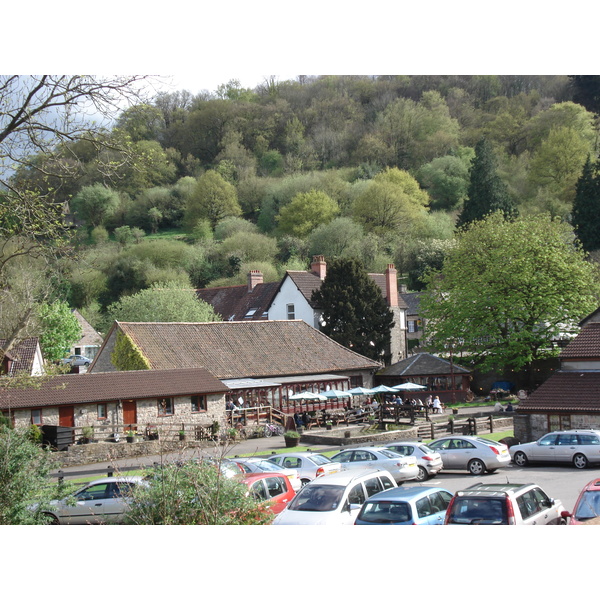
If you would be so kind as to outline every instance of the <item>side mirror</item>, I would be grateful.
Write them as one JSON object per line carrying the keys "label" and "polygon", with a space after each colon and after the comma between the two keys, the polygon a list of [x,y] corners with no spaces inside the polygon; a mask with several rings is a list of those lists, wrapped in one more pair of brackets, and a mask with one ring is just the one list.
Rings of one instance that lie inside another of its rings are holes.
{"label": "side mirror", "polygon": [[565,510],[561,512],[561,517],[566,519],[567,518],[571,518],[574,516],[570,512]]}

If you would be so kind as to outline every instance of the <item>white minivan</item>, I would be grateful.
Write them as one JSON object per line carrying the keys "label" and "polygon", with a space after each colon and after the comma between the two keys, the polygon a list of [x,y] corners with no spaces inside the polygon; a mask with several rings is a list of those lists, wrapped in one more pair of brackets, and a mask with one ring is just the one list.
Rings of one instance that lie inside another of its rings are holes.
{"label": "white minivan", "polygon": [[353,525],[362,505],[366,499],[377,493],[397,486],[393,477],[387,470],[370,469],[366,470],[343,471],[318,478],[305,485],[282,512],[275,519],[273,524],[278,525]]}

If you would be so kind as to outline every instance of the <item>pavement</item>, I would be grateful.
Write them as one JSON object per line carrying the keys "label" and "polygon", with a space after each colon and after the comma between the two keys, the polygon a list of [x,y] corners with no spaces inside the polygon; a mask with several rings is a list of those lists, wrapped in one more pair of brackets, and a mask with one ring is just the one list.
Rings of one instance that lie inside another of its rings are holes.
{"label": "pavement", "polygon": [[[269,456],[285,447],[282,435],[268,438],[253,438],[230,443],[226,445],[216,444],[200,448],[188,448],[169,453],[130,457],[109,461],[69,467],[63,467],[61,471],[65,477],[73,476],[80,476],[81,472],[103,471],[97,475],[101,477],[108,469],[112,469],[116,472],[120,469],[128,469],[136,467],[151,466],[156,463],[169,462],[176,460],[188,460],[192,458],[201,456],[232,457],[245,455],[264,456]],[[464,408],[460,407],[458,415],[454,418],[459,420],[474,415],[481,416],[495,412],[492,407],[482,407]],[[319,452],[338,449],[340,445],[333,443],[331,444],[317,444],[309,446],[310,450]],[[444,414],[430,416],[435,421],[446,421],[451,413],[447,408]],[[325,432],[325,428],[312,428],[310,433]],[[354,445],[344,445],[344,448],[349,448]],[[306,446],[302,446],[302,450],[306,450]],[[362,445],[358,442],[355,446]]]}

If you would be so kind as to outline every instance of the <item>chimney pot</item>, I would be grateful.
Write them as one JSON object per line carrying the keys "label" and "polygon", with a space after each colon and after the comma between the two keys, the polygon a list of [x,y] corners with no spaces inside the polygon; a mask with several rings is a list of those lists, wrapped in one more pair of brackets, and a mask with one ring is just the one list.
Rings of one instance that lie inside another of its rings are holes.
{"label": "chimney pot", "polygon": [[325,259],[323,255],[317,255],[313,257],[313,261],[311,265],[311,271],[318,276],[320,280],[324,280],[326,276],[326,264]]}
{"label": "chimney pot", "polygon": [[251,270],[248,274],[248,292],[252,291],[256,285],[263,283],[263,275],[261,271],[257,270]]}

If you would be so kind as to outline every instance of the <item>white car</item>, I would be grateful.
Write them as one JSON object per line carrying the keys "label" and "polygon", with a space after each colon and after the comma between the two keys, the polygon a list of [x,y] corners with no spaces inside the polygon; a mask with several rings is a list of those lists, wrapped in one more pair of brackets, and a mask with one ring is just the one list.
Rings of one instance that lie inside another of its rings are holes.
{"label": "white car", "polygon": [[118,523],[122,521],[124,515],[128,508],[128,497],[135,486],[148,484],[143,478],[138,476],[128,477],[107,477],[93,481],[66,498],[52,501],[47,509],[42,510],[44,514],[48,516],[50,524],[93,524]]}
{"label": "white car", "polygon": [[367,470],[357,471],[342,471],[323,477],[316,478],[301,489],[287,506],[274,520],[273,525],[353,525],[363,503],[371,496],[381,491],[397,487],[393,477],[390,473],[384,470]]}
{"label": "white car", "polygon": [[308,452],[291,453],[279,454],[269,458],[268,460],[281,467],[295,469],[298,473],[303,486],[319,477],[337,472],[341,470],[341,464],[338,462],[334,462],[320,453]]}
{"label": "white car", "polygon": [[296,492],[303,486],[297,470],[279,466],[263,458],[252,457],[250,458],[236,458],[231,460],[240,466],[242,470],[248,473],[271,472],[276,472],[281,473],[287,476],[295,492]]}
{"label": "white car", "polygon": [[415,456],[419,470],[417,481],[425,481],[439,473],[443,468],[443,463],[441,455],[422,442],[413,442],[397,441],[385,445],[404,456]]}
{"label": "white car", "polygon": [[444,470],[466,470],[474,476],[480,476],[486,472],[493,473],[499,468],[509,466],[511,460],[508,447],[504,444],[487,439],[474,436],[467,436],[456,435],[440,438],[428,443],[429,447],[441,454]]}
{"label": "white car", "polygon": [[342,470],[349,470],[371,468],[375,468],[384,469],[390,472],[398,484],[405,481],[417,479],[419,472],[417,461],[415,456],[402,456],[397,452],[386,447],[374,447],[362,447],[343,450],[331,457],[332,461],[340,462],[342,466]]}

